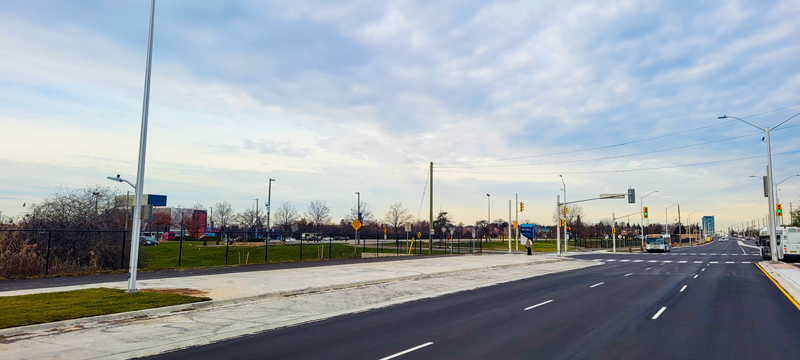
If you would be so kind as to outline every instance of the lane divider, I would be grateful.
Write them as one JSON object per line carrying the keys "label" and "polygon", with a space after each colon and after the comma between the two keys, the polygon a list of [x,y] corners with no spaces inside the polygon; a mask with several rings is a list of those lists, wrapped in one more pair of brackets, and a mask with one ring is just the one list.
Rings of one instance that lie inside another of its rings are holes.
{"label": "lane divider", "polygon": [[600,285],[604,284],[604,282],[600,282],[600,283],[595,284],[589,287],[592,288],[593,288]]}
{"label": "lane divider", "polygon": [[666,307],[662,307],[652,318],[654,320],[658,318],[666,309]]}
{"label": "lane divider", "polygon": [[423,344],[395,354],[379,359],[380,360],[387,360],[392,359],[411,352],[425,347],[433,344],[433,342],[429,342],[424,344]]}
{"label": "lane divider", "polygon": [[700,275],[695,275],[694,277],[695,279]]}
{"label": "lane divider", "polygon": [[683,292],[687,287],[689,285],[684,285],[679,292]]}
{"label": "lane divider", "polygon": [[553,301],[554,300],[550,300],[543,302],[529,307],[524,309],[524,311],[525,311],[541,306],[549,303]]}
{"label": "lane divider", "polygon": [[776,280],[774,280],[759,264],[755,264],[775,285],[795,306],[799,311],[800,309],[800,304],[796,303],[798,302],[788,294],[782,286],[778,284]]}
{"label": "lane divider", "polygon": [[633,275],[633,273],[629,273],[623,276],[626,277],[632,275]]}

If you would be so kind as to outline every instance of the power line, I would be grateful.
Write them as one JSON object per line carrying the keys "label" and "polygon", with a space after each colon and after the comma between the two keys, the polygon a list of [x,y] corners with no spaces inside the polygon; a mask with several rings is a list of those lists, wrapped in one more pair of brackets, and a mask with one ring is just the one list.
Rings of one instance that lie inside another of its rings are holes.
{"label": "power line", "polygon": [[418,213],[417,219],[419,220],[421,213],[421,209],[424,203],[425,196],[427,188],[428,180],[430,177],[430,171],[426,171],[427,173],[425,185],[423,191],[421,202]]}
{"label": "power line", "polygon": [[629,157],[656,153],[676,150],[699,146],[733,140],[754,135],[761,134],[761,132],[755,132],[739,136],[723,139],[674,147],[644,152],[604,157],[586,159],[568,160],[539,163],[511,164],[474,166],[445,166],[439,168],[446,169],[471,168],[509,167],[542,165],[548,165],[579,162],[596,161]]}
{"label": "power line", "polygon": [[[645,168],[616,170],[596,171],[557,172],[526,172],[508,173],[486,172],[453,171],[441,170],[437,172],[444,173],[458,173],[475,174],[498,175],[546,175],[569,174],[592,174],[615,173],[619,173],[643,171],[656,170],[675,168],[721,163],[761,158],[766,157],[766,155],[760,155],[758,156],[754,156],[741,158],[694,163],[669,166]],[[800,150],[779,153],[775,153],[772,155],[780,155],[800,153]]]}
{"label": "power line", "polygon": [[[533,155],[517,157],[486,160],[480,160],[456,162],[440,162],[437,164],[464,164],[503,161],[507,161],[539,157],[568,154],[588,151],[605,149],[622,146],[653,140],[686,133],[705,129],[736,121],[734,120],[725,121],[700,127],[647,138],[621,143],[590,148],[553,153]],[[758,116],[782,110],[800,105],[799,103],[785,107],[743,117],[741,119]]]}

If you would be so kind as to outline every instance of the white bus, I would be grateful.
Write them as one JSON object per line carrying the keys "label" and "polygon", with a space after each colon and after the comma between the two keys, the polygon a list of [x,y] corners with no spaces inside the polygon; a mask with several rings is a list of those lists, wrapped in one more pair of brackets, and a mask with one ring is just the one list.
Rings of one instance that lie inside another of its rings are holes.
{"label": "white bus", "polygon": [[[800,230],[796,227],[788,227],[784,228],[776,228],[776,242],[778,259],[782,260],[785,258],[795,258],[800,257]],[[759,240],[762,258],[766,260],[771,259],[771,254],[770,237],[768,228],[763,228],[759,234]]]}
{"label": "white bus", "polygon": [[658,251],[663,252],[671,252],[670,236],[667,234],[650,234],[645,236],[645,249],[649,252],[654,252]]}

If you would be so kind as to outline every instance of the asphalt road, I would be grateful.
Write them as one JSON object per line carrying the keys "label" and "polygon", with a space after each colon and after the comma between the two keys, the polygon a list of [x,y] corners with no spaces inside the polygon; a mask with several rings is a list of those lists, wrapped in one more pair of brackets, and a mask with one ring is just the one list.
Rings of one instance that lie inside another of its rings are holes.
{"label": "asphalt road", "polygon": [[755,249],[743,249],[734,242],[720,242],[694,248],[680,248],[669,254],[585,254],[576,257],[601,261],[604,265],[484,288],[252,335],[151,357],[157,359],[435,359],[643,359],[742,359],[759,358],[792,359],[800,357],[800,312],[755,265],[759,258]]}

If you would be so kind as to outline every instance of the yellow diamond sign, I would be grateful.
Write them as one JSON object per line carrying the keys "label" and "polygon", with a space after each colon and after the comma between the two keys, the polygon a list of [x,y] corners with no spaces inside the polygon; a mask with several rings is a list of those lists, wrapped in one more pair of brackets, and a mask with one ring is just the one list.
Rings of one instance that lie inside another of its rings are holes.
{"label": "yellow diamond sign", "polygon": [[417,234],[417,238],[421,238],[421,234],[422,236],[421,232],[418,232]]}
{"label": "yellow diamond sign", "polygon": [[357,219],[356,219],[351,223],[352,227],[356,230],[359,230],[360,227],[362,227],[362,223]]}

